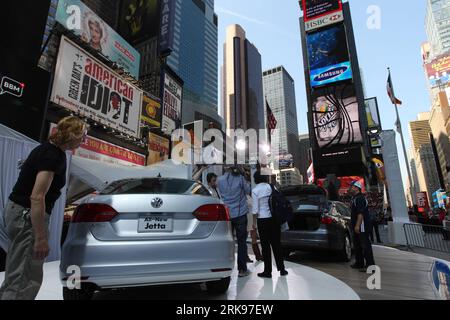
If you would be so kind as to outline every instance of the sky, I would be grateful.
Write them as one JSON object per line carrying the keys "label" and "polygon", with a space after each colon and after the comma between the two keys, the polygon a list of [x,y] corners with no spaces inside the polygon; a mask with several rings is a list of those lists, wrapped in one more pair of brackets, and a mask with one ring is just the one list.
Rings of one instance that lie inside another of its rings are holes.
{"label": "sky", "polygon": [[[377,97],[378,101],[383,129],[394,129],[396,118],[395,109],[388,98],[386,90],[387,68],[391,68],[393,82],[396,95],[403,103],[399,111],[408,151],[410,145],[409,122],[417,119],[417,113],[430,111],[430,100],[426,85],[421,56],[421,45],[426,39],[425,24],[426,0],[349,0],[352,16],[360,67],[363,71],[367,97]],[[307,104],[299,26],[300,8],[297,0],[215,0],[215,10],[219,17],[219,71],[223,61],[223,45],[226,34],[226,27],[232,24],[240,24],[246,32],[248,38],[258,49],[262,57],[263,71],[283,64],[295,81],[297,112],[300,133],[308,133],[307,114]],[[381,23],[378,29],[368,28],[367,23],[371,15],[367,12],[374,5],[379,8]],[[404,184],[407,180],[406,166],[403,156],[400,138],[396,136]]]}

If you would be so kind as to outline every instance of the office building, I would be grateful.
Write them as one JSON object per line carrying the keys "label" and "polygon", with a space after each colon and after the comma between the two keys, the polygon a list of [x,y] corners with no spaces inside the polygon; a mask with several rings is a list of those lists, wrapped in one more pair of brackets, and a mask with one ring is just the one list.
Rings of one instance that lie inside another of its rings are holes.
{"label": "office building", "polygon": [[302,176],[297,168],[292,168],[288,169],[278,170],[273,170],[273,174],[276,175],[276,180],[279,185],[283,187],[285,186],[289,186],[302,185],[304,181],[303,180],[303,176]]}
{"label": "office building", "polygon": [[[298,168],[300,164],[299,154],[298,126],[295,93],[295,84],[293,79],[283,66],[270,69],[263,72],[263,88],[264,96],[271,109],[273,114],[277,121],[277,128],[280,134],[279,145],[280,154],[291,154],[294,159],[294,166]],[[275,150],[274,145],[271,150]]]}
{"label": "office building", "polygon": [[450,1],[446,0],[427,0],[426,18],[425,25],[428,40],[431,46],[431,55],[436,57],[445,53],[450,50]]}
{"label": "office building", "polygon": [[232,25],[227,28],[226,35],[226,41],[224,45],[224,63],[222,75],[223,113],[227,130],[236,129],[240,128],[246,130],[251,128],[256,130],[265,129],[264,106],[262,76],[261,56],[256,47],[246,39],[246,34],[243,28],[238,25]]}
{"label": "office building", "polygon": [[[430,119],[429,121],[434,139],[436,151],[436,157],[438,158],[443,177],[446,177],[448,173],[448,166],[450,166],[450,109],[448,97],[446,91],[440,91],[435,97],[432,105]],[[450,184],[448,181],[444,181],[447,191],[450,191]]]}
{"label": "office building", "polygon": [[211,119],[215,122],[222,124],[222,120],[218,114],[218,76],[217,72],[218,60],[218,18],[214,11],[214,0],[176,0],[175,11],[175,21],[173,50],[166,62],[184,82],[182,113],[182,123],[188,123],[197,120],[204,120]]}
{"label": "office building", "polygon": [[411,140],[411,158],[414,158],[415,176],[413,173],[414,184],[416,192],[427,192],[431,204],[432,202],[431,194],[440,188],[439,176],[438,174],[432,146],[430,136],[432,132],[429,121],[431,115],[429,111],[418,115],[418,120],[410,122],[409,125]]}

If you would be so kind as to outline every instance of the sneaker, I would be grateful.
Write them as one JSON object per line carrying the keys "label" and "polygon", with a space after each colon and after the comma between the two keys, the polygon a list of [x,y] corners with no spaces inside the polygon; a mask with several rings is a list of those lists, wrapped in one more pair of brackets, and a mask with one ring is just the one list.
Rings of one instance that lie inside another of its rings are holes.
{"label": "sneaker", "polygon": [[280,273],[281,276],[287,276],[288,275],[288,271],[286,270],[281,270]]}
{"label": "sneaker", "polygon": [[239,271],[238,276],[239,277],[246,277],[250,275],[250,271],[248,270],[244,271]]}
{"label": "sneaker", "polygon": [[253,260],[249,259],[251,258],[247,256],[246,261],[248,263],[253,263]]}
{"label": "sneaker", "polygon": [[265,272],[260,273],[256,274],[259,276],[257,277],[266,278],[272,278],[272,277],[271,273]]}

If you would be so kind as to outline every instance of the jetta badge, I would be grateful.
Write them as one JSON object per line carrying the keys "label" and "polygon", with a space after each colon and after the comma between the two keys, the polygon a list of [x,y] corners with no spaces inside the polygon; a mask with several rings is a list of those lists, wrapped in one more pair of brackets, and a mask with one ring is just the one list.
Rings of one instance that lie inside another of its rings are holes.
{"label": "jetta badge", "polygon": [[163,204],[163,200],[160,198],[154,198],[151,202],[152,207],[155,208],[160,208]]}

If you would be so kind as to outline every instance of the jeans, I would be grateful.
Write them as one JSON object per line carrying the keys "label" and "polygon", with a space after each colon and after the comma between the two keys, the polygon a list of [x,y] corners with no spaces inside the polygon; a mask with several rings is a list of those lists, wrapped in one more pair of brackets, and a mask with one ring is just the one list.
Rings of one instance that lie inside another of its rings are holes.
{"label": "jeans", "polygon": [[376,221],[372,222],[372,229],[370,233],[369,234],[371,242],[374,243],[374,233],[373,235],[374,231],[376,236],[377,242],[378,243],[382,243],[382,242],[380,237],[379,228],[378,222],[374,222]]}
{"label": "jeans", "polygon": [[246,243],[247,237],[247,214],[239,217],[231,219],[231,223],[233,230],[236,234],[237,241],[238,247],[238,256],[237,254],[238,270],[241,271],[247,271],[247,241]]}
{"label": "jeans", "polygon": [[369,238],[369,234],[367,232],[363,232],[359,234],[354,233],[355,260],[356,260],[355,264],[362,267],[375,265],[375,263],[372,249],[372,245]]}
{"label": "jeans", "polygon": [[266,219],[258,219],[258,227],[261,243],[264,262],[264,273],[272,273],[272,250],[274,255],[278,271],[282,271],[285,270],[284,262],[281,245],[281,228],[279,224],[272,218]]}

